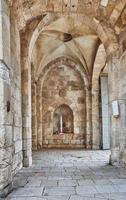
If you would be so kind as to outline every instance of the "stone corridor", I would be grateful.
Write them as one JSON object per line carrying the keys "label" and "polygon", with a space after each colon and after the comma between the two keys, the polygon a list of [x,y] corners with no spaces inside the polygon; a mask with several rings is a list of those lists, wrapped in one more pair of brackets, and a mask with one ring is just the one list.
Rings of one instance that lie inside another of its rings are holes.
{"label": "stone corridor", "polygon": [[29,168],[24,168],[18,173],[14,179],[14,189],[12,193],[5,200],[126,200],[126,171],[124,168],[108,165],[110,152],[108,151],[94,151],[72,150],[44,150],[42,151],[38,151],[33,153],[33,166]]}

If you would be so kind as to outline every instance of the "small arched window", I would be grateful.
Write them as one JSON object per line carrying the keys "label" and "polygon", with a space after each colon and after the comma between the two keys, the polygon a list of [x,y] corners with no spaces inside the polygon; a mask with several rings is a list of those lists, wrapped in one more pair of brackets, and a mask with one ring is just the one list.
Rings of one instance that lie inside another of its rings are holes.
{"label": "small arched window", "polygon": [[65,104],[63,104],[57,108],[56,109],[54,112],[53,119],[53,134],[58,134],[69,133],[73,133],[74,128],[73,123],[73,112],[71,108],[67,105]]}

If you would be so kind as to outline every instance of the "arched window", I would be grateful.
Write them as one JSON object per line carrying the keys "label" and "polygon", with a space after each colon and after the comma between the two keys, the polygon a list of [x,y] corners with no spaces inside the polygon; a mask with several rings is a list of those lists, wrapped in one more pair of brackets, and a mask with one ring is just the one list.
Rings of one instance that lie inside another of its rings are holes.
{"label": "arched window", "polygon": [[67,105],[63,104],[57,108],[56,109],[54,112],[53,119],[53,134],[58,134],[69,133],[73,133],[74,126],[73,125],[73,113],[72,109]]}

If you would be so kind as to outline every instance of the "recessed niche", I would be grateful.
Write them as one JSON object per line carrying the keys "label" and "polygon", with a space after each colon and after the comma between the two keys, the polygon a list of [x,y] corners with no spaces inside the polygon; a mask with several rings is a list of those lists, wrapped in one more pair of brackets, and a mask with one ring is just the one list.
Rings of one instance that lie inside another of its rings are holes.
{"label": "recessed niche", "polygon": [[57,108],[56,109],[54,112],[53,119],[53,134],[58,134],[73,133],[74,126],[73,123],[73,113],[72,109],[67,105],[63,104]]}

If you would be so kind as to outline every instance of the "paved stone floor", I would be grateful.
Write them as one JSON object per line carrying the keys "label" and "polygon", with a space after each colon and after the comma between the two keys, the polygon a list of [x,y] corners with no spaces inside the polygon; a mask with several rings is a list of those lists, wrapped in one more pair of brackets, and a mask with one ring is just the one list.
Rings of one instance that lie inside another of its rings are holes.
{"label": "paved stone floor", "polygon": [[15,178],[14,189],[12,193],[5,200],[126,200],[126,169],[122,168],[119,168],[108,165],[110,151],[100,151],[66,150],[46,150],[41,152],[35,152],[33,155],[33,166],[30,168],[25,168],[21,170]]}

